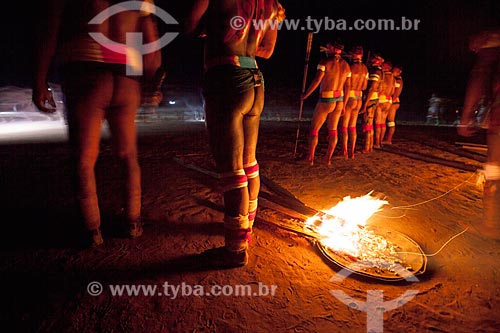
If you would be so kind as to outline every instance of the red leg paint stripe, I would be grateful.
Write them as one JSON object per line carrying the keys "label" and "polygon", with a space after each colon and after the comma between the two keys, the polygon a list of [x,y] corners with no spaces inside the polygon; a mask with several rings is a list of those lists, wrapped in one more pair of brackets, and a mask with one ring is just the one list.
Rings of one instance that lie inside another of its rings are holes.
{"label": "red leg paint stripe", "polygon": [[219,176],[223,192],[225,192],[236,189],[243,188],[248,186],[248,179],[243,169],[221,174]]}
{"label": "red leg paint stripe", "polygon": [[329,130],[328,135],[328,137],[336,136],[338,135],[338,131],[336,130]]}
{"label": "red leg paint stripe", "polygon": [[259,165],[256,160],[255,162],[249,164],[244,166],[244,170],[246,175],[248,179],[251,179],[255,178],[259,176]]}

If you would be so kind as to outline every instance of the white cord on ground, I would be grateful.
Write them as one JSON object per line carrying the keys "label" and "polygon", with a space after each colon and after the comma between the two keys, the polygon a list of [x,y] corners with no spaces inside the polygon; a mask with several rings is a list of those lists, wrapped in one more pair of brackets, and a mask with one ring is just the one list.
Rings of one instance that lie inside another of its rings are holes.
{"label": "white cord on ground", "polygon": [[390,209],[406,209],[422,205],[439,199],[447,195],[460,187],[465,184],[469,182],[473,177],[477,175],[477,171],[476,173],[472,174],[467,180],[451,189],[443,194],[440,195],[432,199],[427,200],[416,204],[404,206],[393,207]]}
{"label": "white cord on ground", "polygon": [[[435,256],[441,252],[448,244],[456,238],[460,236],[466,232],[469,228],[468,226],[467,228],[450,238],[446,243],[442,245],[440,249],[434,253],[430,254],[423,254],[424,256],[429,257]],[[422,255],[422,253],[410,252],[395,252],[398,254],[409,254]]]}

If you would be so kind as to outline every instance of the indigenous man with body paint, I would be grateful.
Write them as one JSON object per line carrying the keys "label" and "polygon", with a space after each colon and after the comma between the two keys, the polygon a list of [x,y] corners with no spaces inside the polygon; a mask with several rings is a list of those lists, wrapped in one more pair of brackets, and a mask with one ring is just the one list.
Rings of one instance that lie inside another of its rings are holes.
{"label": "indigenous man with body paint", "polygon": [[388,126],[387,134],[383,143],[386,144],[392,144],[392,140],[395,132],[396,126],[396,114],[400,106],[400,96],[402,92],[403,86],[403,79],[401,75],[403,70],[401,65],[394,65],[392,71],[394,76],[395,86],[392,98],[392,102],[387,119],[387,128]]}
{"label": "indigenous man with body paint", "polygon": [[[185,29],[188,34],[205,37],[205,67],[203,89],[205,103],[206,123],[209,139],[209,143],[219,176],[224,197],[225,217],[224,215],[225,246],[205,251],[202,256],[207,265],[214,267],[237,267],[248,263],[248,246],[257,209],[257,201],[260,188],[259,167],[256,157],[256,151],[260,118],[264,104],[264,80],[255,58],[269,58],[273,53],[277,37],[277,30],[271,29],[270,20],[284,20],[284,10],[277,0],[196,0],[187,20]],[[257,20],[264,24],[261,28],[254,24]]]}
{"label": "indigenous man with body paint", "polygon": [[357,138],[357,131],[356,127],[359,110],[361,109],[363,92],[367,87],[368,77],[369,76],[367,67],[362,63],[363,54],[363,50],[362,46],[355,46],[350,50],[351,62],[350,67],[352,75],[351,76],[351,84],[344,112],[342,124],[343,144],[343,153],[345,160],[349,157],[354,158],[354,155]]}
{"label": "indigenous man with body paint", "polygon": [[316,75],[305,93],[301,96],[302,100],[307,99],[320,85],[320,95],[314,111],[313,118],[311,122],[309,142],[309,151],[307,159],[312,166],[314,162],[315,151],[318,143],[318,134],[323,124],[327,121],[328,133],[328,150],[324,160],[330,167],[332,156],[338,141],[338,134],[337,129],[339,121],[344,109],[344,97],[348,95],[350,88],[350,83],[351,73],[349,64],[341,57],[344,46],[341,42],[335,42],[333,45],[329,43],[326,49],[326,57],[319,62]]}
{"label": "indigenous man with body paint", "polygon": [[394,93],[395,86],[395,82],[392,70],[392,63],[389,61],[385,61],[382,65],[383,77],[380,91],[379,96],[379,100],[375,114],[375,131],[374,148],[381,148],[381,142],[385,135],[386,131],[386,123],[387,119],[392,103],[392,97]]}
{"label": "indigenous man with body paint", "polygon": [[478,124],[482,123],[481,119],[477,122],[475,113],[481,100],[485,98],[491,100],[491,107],[489,113],[487,135],[488,153],[487,160],[484,166],[485,180],[483,198],[483,220],[481,224],[477,225],[477,229],[484,235],[495,239],[500,240],[500,28],[483,32],[471,38],[470,49],[477,54],[475,63],[469,76],[464,102],[463,111],[458,128],[458,133],[463,136],[470,136],[479,128]]}
{"label": "indigenous man with body paint", "polygon": [[368,153],[373,150],[374,140],[374,130],[373,126],[375,114],[379,100],[379,94],[383,77],[383,74],[381,66],[383,64],[384,60],[379,54],[375,53],[369,58],[369,73],[367,93],[365,95],[365,99],[360,113],[363,114],[363,126],[362,128],[365,135],[365,140],[363,152]]}

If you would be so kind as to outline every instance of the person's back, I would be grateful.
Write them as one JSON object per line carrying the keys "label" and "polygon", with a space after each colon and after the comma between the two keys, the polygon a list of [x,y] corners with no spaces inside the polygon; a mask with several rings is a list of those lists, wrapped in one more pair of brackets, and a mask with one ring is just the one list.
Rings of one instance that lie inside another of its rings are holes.
{"label": "person's back", "polygon": [[[126,2],[123,6],[119,1],[107,0],[78,0],[66,1],[56,0],[60,2],[62,18],[61,25],[65,28],[60,31],[59,42],[59,56],[62,64],[83,61],[122,64],[126,64],[136,72],[144,72],[147,77],[151,78],[161,62],[158,52],[144,55],[126,39],[133,33],[141,33],[144,44],[158,40],[157,32],[148,25],[143,22],[151,13],[146,6],[154,6],[153,0]],[[118,12],[95,23],[91,22],[99,15],[104,15],[110,6],[116,7]],[[129,10],[130,5],[135,3],[138,10]]]}
{"label": "person's back", "polygon": [[384,69],[383,74],[383,78],[382,83],[380,89],[380,95],[384,95],[388,101],[391,99],[394,92],[395,84],[395,80],[392,71],[389,69]]}
{"label": "person's back", "polygon": [[325,62],[325,66],[326,68],[324,77],[320,87],[320,92],[331,91],[343,91],[343,88],[348,75],[350,72],[350,68],[347,62],[339,56],[333,56],[335,57],[328,58]]}
{"label": "person's back", "polygon": [[351,90],[360,91],[362,91],[366,89],[368,74],[368,70],[366,66],[361,62],[354,62],[350,65],[351,73],[352,73],[351,78]]}

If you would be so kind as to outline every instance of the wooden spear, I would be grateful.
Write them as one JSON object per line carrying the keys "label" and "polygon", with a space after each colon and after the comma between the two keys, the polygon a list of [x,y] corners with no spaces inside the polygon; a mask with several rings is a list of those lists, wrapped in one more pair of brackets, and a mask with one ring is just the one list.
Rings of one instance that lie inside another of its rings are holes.
{"label": "wooden spear", "polygon": [[[309,32],[307,42],[306,50],[306,54],[304,68],[303,80],[302,85],[301,96],[305,93],[309,63],[310,56],[313,38],[313,32]],[[293,157],[295,158],[296,156],[299,137],[300,131],[300,126],[302,117],[303,107],[304,101],[300,97],[300,102],[298,122],[297,130],[296,135],[295,145]]]}

